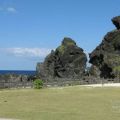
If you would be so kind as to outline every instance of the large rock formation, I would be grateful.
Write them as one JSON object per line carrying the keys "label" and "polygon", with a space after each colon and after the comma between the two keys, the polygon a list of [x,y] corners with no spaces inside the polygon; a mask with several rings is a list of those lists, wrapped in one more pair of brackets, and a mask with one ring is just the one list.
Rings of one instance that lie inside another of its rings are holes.
{"label": "large rock formation", "polygon": [[64,79],[65,78],[69,79],[72,78],[78,78],[82,77],[85,71],[87,58],[85,54],[81,48],[77,46],[75,42],[72,39],[68,38],[64,38],[61,45],[54,51],[52,50],[50,54],[46,57],[44,62],[42,63],[38,63],[37,66],[37,73],[42,79],[46,80],[50,80],[58,78]]}
{"label": "large rock formation", "polygon": [[118,28],[112,31],[107,33],[104,38],[101,44],[98,46],[96,48],[90,55],[90,60],[89,62],[91,63],[98,68],[99,68],[100,72],[100,77],[107,78],[111,78],[120,77],[120,16],[117,16],[112,19],[113,24]]}

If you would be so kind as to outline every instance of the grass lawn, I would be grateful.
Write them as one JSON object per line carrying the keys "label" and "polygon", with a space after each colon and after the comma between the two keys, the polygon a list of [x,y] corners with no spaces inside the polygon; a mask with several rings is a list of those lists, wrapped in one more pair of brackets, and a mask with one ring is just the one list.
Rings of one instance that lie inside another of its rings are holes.
{"label": "grass lawn", "polygon": [[120,120],[120,88],[91,88],[76,86],[74,87],[54,88],[48,88],[40,90],[29,89],[25,89],[5,90],[0,90],[0,118],[16,118],[22,120]]}

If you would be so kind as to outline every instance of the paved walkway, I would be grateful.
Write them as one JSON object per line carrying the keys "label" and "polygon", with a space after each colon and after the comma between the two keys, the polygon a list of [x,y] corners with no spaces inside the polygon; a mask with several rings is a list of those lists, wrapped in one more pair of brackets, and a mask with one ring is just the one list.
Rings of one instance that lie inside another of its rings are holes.
{"label": "paved walkway", "polygon": [[103,84],[93,84],[87,85],[83,85],[81,86],[92,87],[120,87],[120,83],[107,83]]}

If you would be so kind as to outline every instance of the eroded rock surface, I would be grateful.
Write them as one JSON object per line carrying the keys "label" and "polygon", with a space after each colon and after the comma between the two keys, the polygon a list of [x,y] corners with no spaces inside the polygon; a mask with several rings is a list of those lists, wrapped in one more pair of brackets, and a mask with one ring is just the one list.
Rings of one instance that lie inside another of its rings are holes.
{"label": "eroded rock surface", "polygon": [[112,20],[113,24],[118,28],[116,29],[120,29],[120,16],[116,16],[118,17],[114,17]]}
{"label": "eroded rock surface", "polygon": [[120,29],[119,31],[120,27],[120,16],[116,17],[115,16],[112,20],[112,21],[117,28],[117,29],[107,33],[104,38],[101,44],[98,46],[96,48],[90,55],[90,60],[89,62],[91,63],[98,68],[99,68],[100,72],[100,77],[107,78],[111,78],[120,77]]}
{"label": "eroded rock surface", "polygon": [[78,47],[74,41],[72,39],[68,38],[64,38],[61,45],[54,51],[52,50],[50,54],[46,57],[44,62],[42,63],[38,63],[37,66],[37,73],[41,78],[45,80],[59,78],[80,78],[84,74],[86,66],[87,58],[82,48]]}

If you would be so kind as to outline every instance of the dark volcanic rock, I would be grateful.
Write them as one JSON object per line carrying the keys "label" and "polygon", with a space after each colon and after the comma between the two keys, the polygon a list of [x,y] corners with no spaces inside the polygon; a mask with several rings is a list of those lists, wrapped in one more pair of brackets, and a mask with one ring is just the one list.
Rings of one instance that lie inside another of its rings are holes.
{"label": "dark volcanic rock", "polygon": [[100,76],[100,77],[109,78],[120,77],[120,29],[119,31],[120,25],[120,17],[116,17],[112,19],[113,23],[116,25],[117,29],[113,31],[107,33],[104,38],[101,44],[98,46],[96,48],[90,55],[90,60],[89,62],[96,66],[101,71]]}
{"label": "dark volcanic rock", "polygon": [[97,78],[100,76],[100,70],[98,69],[99,68],[94,65],[92,65],[89,70],[89,75],[92,76],[93,76]]}
{"label": "dark volcanic rock", "polygon": [[118,17],[114,17],[112,20],[113,24],[118,28],[116,29],[120,29],[120,16],[116,16]]}
{"label": "dark volcanic rock", "polygon": [[26,82],[33,81],[34,80],[34,76],[25,75],[13,74],[0,74],[0,82],[6,82],[7,84],[7,82],[11,83],[15,82],[13,83]]}
{"label": "dark volcanic rock", "polygon": [[38,63],[37,68],[37,72],[40,77],[45,80],[53,79],[58,78],[78,78],[82,76],[83,75],[85,71],[87,58],[85,54],[81,48],[77,46],[75,42],[72,39],[68,38],[64,38],[64,40],[62,42],[61,46],[60,46],[54,51],[52,50],[50,54],[46,57],[44,63]]}

